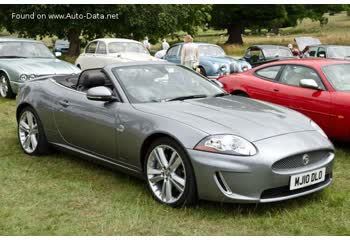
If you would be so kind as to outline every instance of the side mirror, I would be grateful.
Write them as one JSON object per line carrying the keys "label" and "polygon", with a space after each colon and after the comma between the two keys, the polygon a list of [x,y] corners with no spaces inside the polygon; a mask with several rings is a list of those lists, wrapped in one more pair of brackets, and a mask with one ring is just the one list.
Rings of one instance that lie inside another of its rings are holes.
{"label": "side mirror", "polygon": [[88,95],[86,95],[89,100],[98,101],[108,101],[117,100],[116,97],[113,96],[112,91],[108,88],[104,86],[97,86],[99,87],[95,87],[88,89],[87,94]]}
{"label": "side mirror", "polygon": [[317,83],[314,79],[301,79],[299,83],[300,86],[306,88],[314,89],[317,90],[321,90],[321,89]]}
{"label": "side mirror", "polygon": [[62,53],[60,52],[55,52],[55,56],[58,57],[62,56]]}
{"label": "side mirror", "polygon": [[210,79],[211,83],[212,81],[213,83],[221,88],[225,87],[224,86],[221,82],[215,79]]}

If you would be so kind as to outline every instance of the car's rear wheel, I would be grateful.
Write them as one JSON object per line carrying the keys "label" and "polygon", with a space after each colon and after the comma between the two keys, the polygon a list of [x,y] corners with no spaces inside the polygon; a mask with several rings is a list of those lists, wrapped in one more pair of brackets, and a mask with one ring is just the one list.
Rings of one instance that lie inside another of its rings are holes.
{"label": "car's rear wheel", "polygon": [[0,73],[0,96],[3,98],[14,98],[15,96],[15,95],[12,90],[10,84],[8,77],[4,72]]}
{"label": "car's rear wheel", "polygon": [[49,147],[43,127],[41,122],[37,114],[32,107],[25,107],[21,112],[19,117],[18,124],[18,135],[20,143],[22,149],[26,154],[33,155],[39,155],[44,154],[48,152]]}
{"label": "car's rear wheel", "polygon": [[153,142],[150,146],[146,156],[144,170],[149,188],[154,198],[161,203],[175,207],[193,205],[196,201],[197,197],[195,180],[193,170],[190,161],[182,147],[172,139],[164,137]]}
{"label": "car's rear wheel", "polygon": [[238,93],[233,93],[233,95],[244,97],[245,97],[249,98],[249,95],[243,92],[236,92]]}

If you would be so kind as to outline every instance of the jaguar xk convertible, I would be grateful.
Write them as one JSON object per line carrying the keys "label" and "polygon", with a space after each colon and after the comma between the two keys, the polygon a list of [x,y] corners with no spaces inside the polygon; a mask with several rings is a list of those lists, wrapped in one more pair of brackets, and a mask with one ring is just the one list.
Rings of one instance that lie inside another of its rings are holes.
{"label": "jaguar xk convertible", "polygon": [[18,136],[21,147],[26,154],[38,155],[47,153],[50,146],[55,147],[121,170],[145,179],[152,195],[160,202],[174,207],[193,204],[198,199],[228,202],[239,202],[254,203],[278,201],[302,196],[323,189],[331,184],[334,153],[333,146],[318,125],[300,113],[272,104],[256,100],[229,95],[213,82],[182,66],[164,62],[131,62],[105,66],[101,69],[91,69],[82,72],[77,79],[74,75],[64,75],[38,78],[27,82],[21,87],[17,99]]}

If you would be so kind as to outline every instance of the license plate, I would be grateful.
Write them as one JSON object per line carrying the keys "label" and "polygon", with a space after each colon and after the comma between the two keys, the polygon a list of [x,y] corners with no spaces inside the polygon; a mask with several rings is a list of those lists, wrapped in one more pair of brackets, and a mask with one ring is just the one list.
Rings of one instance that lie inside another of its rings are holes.
{"label": "license plate", "polygon": [[320,169],[304,173],[296,175],[291,176],[290,181],[290,190],[293,190],[302,188],[315,184],[322,182],[325,180],[325,174],[326,170],[327,169],[323,168],[321,169]]}

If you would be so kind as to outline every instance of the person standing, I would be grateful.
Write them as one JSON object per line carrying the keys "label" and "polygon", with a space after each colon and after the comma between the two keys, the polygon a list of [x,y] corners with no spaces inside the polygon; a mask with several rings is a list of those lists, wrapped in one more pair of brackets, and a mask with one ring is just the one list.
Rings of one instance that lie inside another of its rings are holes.
{"label": "person standing", "polygon": [[191,69],[195,69],[198,67],[199,61],[199,51],[197,46],[193,43],[193,39],[191,35],[187,35],[184,37],[184,41],[185,43],[182,48],[181,55],[181,64]]}
{"label": "person standing", "polygon": [[147,35],[144,39],[143,43],[144,47],[150,51],[151,47],[151,45],[148,40],[148,39]]}
{"label": "person standing", "polygon": [[164,37],[162,44],[162,49],[165,50],[169,49],[169,47],[170,47],[165,38]]}

